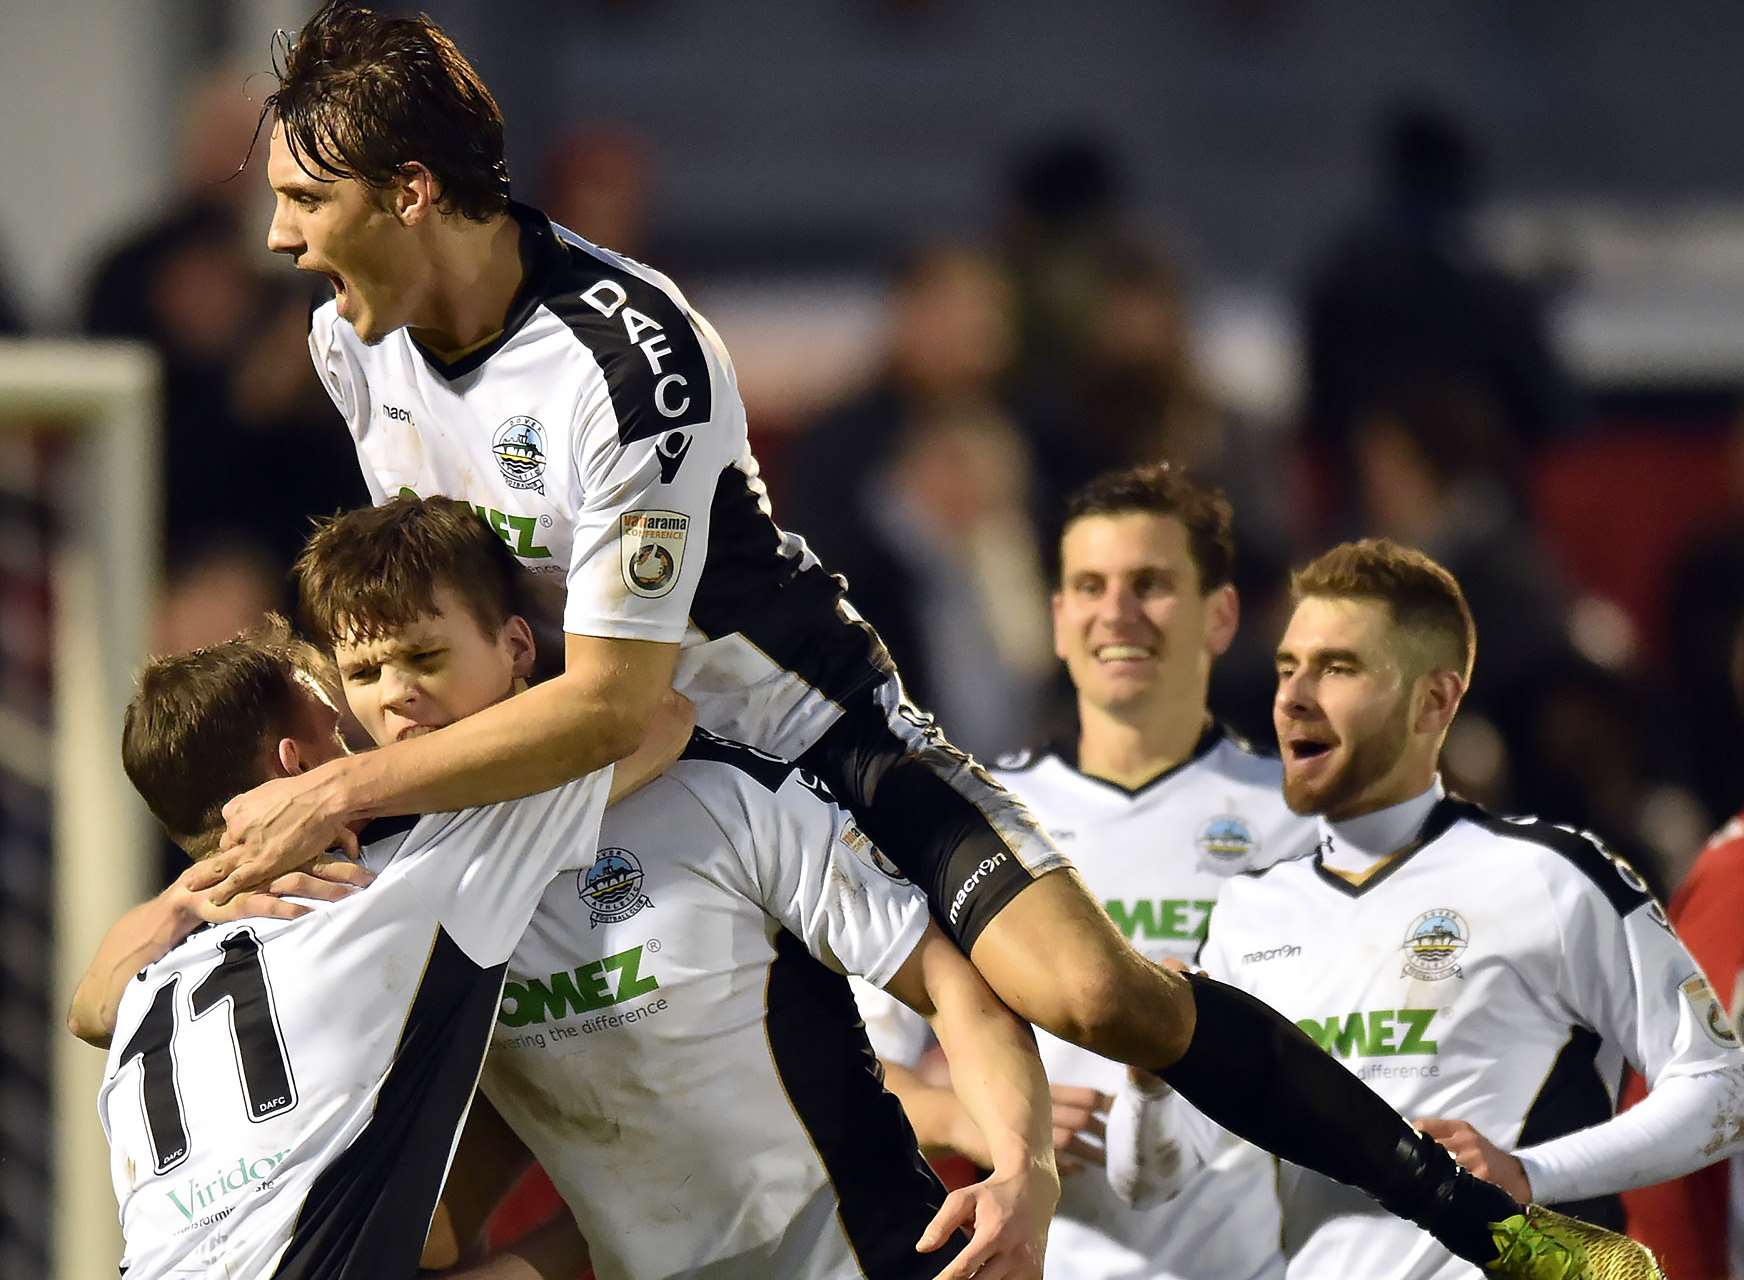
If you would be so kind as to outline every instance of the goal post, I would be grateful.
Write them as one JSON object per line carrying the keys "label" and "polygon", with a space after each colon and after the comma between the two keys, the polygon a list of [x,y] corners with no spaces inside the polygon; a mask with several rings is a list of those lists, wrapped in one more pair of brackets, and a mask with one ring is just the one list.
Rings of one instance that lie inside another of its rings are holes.
{"label": "goal post", "polygon": [[32,772],[51,798],[52,872],[47,898],[53,940],[47,981],[50,1016],[48,1066],[52,1222],[46,1235],[54,1275],[67,1278],[112,1274],[120,1256],[120,1235],[109,1185],[107,1150],[95,1106],[104,1055],[74,1040],[60,1025],[77,981],[109,923],[155,890],[156,845],[151,822],[121,770],[118,749],[121,719],[135,671],[148,650],[150,620],[160,574],[160,374],[156,355],[137,344],[26,340],[0,343],[0,432],[44,433],[60,438],[48,491],[37,496],[51,513],[47,588],[52,604],[49,657],[53,694],[49,729],[0,705],[0,731],[6,739],[0,770]]}

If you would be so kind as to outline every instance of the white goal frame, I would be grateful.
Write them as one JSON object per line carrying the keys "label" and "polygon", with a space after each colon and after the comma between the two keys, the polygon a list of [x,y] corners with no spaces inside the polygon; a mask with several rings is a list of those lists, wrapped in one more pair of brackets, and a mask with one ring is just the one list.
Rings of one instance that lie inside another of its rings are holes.
{"label": "white goal frame", "polygon": [[135,671],[148,651],[150,619],[161,569],[160,374],[156,354],[138,344],[28,340],[0,342],[0,430],[43,430],[71,435],[71,469],[64,492],[73,500],[51,546],[53,726],[46,738],[33,724],[0,723],[8,764],[49,783],[54,830],[51,1079],[55,1219],[50,1237],[55,1274],[70,1278],[112,1274],[122,1251],[117,1215],[110,1191],[107,1147],[95,1109],[105,1056],[78,1042],[59,1025],[79,978],[110,923],[153,892],[156,855],[151,819],[126,780],[119,761],[120,725]]}

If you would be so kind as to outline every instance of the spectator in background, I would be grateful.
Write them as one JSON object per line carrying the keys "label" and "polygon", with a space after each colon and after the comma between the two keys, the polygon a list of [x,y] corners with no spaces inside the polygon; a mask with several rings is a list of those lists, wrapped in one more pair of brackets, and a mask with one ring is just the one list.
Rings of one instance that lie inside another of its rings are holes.
{"label": "spectator in background", "polygon": [[996,754],[1032,734],[1039,703],[1054,666],[1045,622],[1047,590],[1039,556],[1030,451],[1000,386],[1014,351],[1010,283],[992,259],[960,246],[938,246],[916,255],[896,275],[883,370],[863,392],[820,419],[794,444],[788,473],[808,480],[776,495],[779,522],[804,536],[829,566],[850,580],[855,605],[878,630],[903,668],[911,695],[953,725],[953,739],[970,751]]}
{"label": "spectator in background", "polygon": [[[261,607],[288,604],[283,569],[302,543],[308,516],[355,504],[366,496],[348,442],[311,426],[331,412],[310,371],[306,352],[307,284],[265,272],[257,242],[267,210],[250,148],[260,109],[244,95],[242,72],[221,69],[196,82],[186,103],[177,189],[164,212],[122,240],[96,267],[85,303],[83,328],[91,336],[141,340],[158,350],[164,366],[166,591],[158,623],[158,643],[175,651],[221,640],[258,623]],[[239,489],[237,476],[271,476],[271,482]]]}
{"label": "spectator in background", "polygon": [[1484,262],[1473,235],[1472,214],[1486,193],[1482,156],[1460,124],[1440,111],[1420,104],[1400,104],[1383,117],[1375,154],[1376,199],[1373,209],[1337,238],[1312,271],[1303,306],[1307,369],[1306,440],[1327,470],[1334,507],[1349,496],[1337,491],[1361,417],[1379,389],[1398,383],[1403,373],[1431,364],[1460,368],[1494,406],[1497,439],[1520,451],[1568,426],[1576,405],[1574,391],[1549,342],[1542,301],[1531,287]]}
{"label": "spectator in background", "polygon": [[[1676,1180],[1623,1194],[1630,1234],[1655,1250],[1672,1280],[1723,1280],[1744,1276],[1744,1155]],[[1712,986],[1714,1002],[1698,1011],[1731,1019],[1727,1030],[1734,1034],[1744,1007],[1744,837],[1744,814],[1737,815],[1712,838],[1671,900],[1669,919]],[[1631,1105],[1646,1094],[1639,1077],[1632,1074],[1624,1090],[1625,1105]]]}

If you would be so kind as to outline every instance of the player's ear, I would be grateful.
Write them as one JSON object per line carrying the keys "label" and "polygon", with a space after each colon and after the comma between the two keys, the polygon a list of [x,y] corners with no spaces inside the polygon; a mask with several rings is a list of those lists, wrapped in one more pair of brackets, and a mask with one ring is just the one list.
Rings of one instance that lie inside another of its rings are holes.
{"label": "player's ear", "polygon": [[408,227],[416,225],[436,212],[437,184],[434,176],[422,163],[411,161],[401,166],[389,194],[389,205],[398,220]]}
{"label": "player's ear", "polygon": [[513,615],[506,621],[498,643],[505,645],[511,659],[513,673],[517,678],[528,679],[533,675],[536,656],[536,645],[531,628],[526,619],[518,615]]}
{"label": "player's ear", "polygon": [[1055,590],[1050,597],[1051,613],[1053,625],[1053,644],[1055,656],[1063,661],[1067,658],[1067,649],[1062,632],[1062,613],[1064,602],[1064,590]]}
{"label": "player's ear", "polygon": [[1205,635],[1207,649],[1213,657],[1221,657],[1233,643],[1239,624],[1240,616],[1239,597],[1233,585],[1225,584],[1209,593],[1206,598]]}
{"label": "player's ear", "polygon": [[304,772],[307,766],[303,760],[301,749],[294,738],[284,737],[279,740],[275,754],[277,763],[284,776],[294,776]]}
{"label": "player's ear", "polygon": [[1455,715],[1464,692],[1464,682],[1458,673],[1448,670],[1433,670],[1422,677],[1422,698],[1416,718],[1418,731],[1438,734],[1446,731]]}

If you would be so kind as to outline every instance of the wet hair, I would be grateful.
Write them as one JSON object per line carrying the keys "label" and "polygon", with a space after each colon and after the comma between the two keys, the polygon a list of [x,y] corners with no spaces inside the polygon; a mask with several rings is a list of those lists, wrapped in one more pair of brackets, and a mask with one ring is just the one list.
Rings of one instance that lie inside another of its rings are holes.
{"label": "wet hair", "polygon": [[121,745],[122,763],[127,776],[170,837],[196,861],[216,851],[223,828],[222,808],[229,800],[271,777],[271,755],[280,739],[305,731],[314,694],[310,682],[322,685],[321,661],[309,646],[294,639],[285,620],[273,617],[261,628],[222,643],[151,660],[139,674],[134,695],[125,711]]}
{"label": "wet hair", "polygon": [[510,193],[501,110],[477,72],[438,25],[426,16],[393,19],[346,0],[329,0],[294,35],[280,32],[273,62],[277,85],[262,110],[281,121],[292,156],[309,175],[353,178],[374,191],[386,190],[413,161],[427,168],[439,184],[438,209],[483,222],[506,211]]}
{"label": "wet hair", "polygon": [[405,493],[382,506],[360,508],[318,523],[294,565],[302,624],[311,636],[331,650],[340,640],[381,638],[438,611],[436,593],[444,586],[455,592],[486,635],[496,635],[511,616],[524,612],[520,565],[500,538],[467,503],[444,497],[420,498]]}
{"label": "wet hair", "polygon": [[1367,539],[1337,545],[1291,575],[1291,598],[1297,604],[1308,597],[1378,601],[1386,606],[1393,625],[1417,641],[1419,673],[1425,670],[1453,670],[1469,683],[1476,650],[1476,632],[1472,615],[1458,582],[1448,570],[1422,552],[1385,539]]}
{"label": "wet hair", "polygon": [[1188,534],[1189,552],[1197,572],[1202,595],[1232,582],[1234,566],[1233,511],[1223,492],[1198,485],[1183,470],[1164,461],[1107,472],[1092,479],[1067,499],[1061,531],[1062,535],[1077,521],[1090,516],[1109,516],[1140,512],[1175,518],[1182,523]]}

